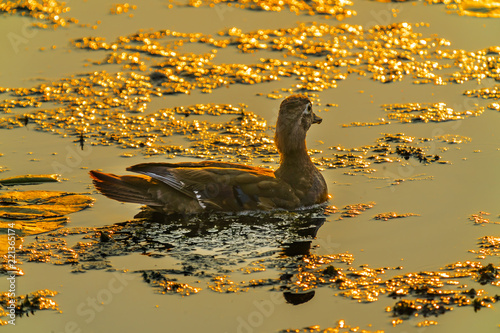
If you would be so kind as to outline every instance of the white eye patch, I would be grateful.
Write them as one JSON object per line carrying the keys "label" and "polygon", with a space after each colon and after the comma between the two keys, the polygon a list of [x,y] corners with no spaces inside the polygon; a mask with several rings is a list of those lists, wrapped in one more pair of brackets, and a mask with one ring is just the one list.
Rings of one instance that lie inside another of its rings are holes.
{"label": "white eye patch", "polygon": [[307,104],[303,112],[303,114],[307,115],[311,113],[312,108],[311,104]]}

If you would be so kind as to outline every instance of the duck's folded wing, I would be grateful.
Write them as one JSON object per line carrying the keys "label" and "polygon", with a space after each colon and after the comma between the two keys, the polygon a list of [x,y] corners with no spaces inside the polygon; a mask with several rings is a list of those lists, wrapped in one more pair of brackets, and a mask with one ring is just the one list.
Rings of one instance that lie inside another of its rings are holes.
{"label": "duck's folded wing", "polygon": [[189,164],[180,163],[174,164],[147,163],[129,167],[128,170],[145,175],[162,182],[181,193],[191,198],[196,199],[203,208],[214,210],[233,211],[263,209],[285,208],[289,209],[296,208],[300,201],[290,186],[276,179],[273,172],[266,169],[242,166],[228,163],[215,163],[201,167],[197,163]]}

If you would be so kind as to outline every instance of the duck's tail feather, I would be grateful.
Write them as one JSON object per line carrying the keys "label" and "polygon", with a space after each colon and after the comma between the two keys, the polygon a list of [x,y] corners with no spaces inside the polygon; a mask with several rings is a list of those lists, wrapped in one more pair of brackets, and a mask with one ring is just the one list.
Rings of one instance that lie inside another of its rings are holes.
{"label": "duck's tail feather", "polygon": [[137,203],[152,206],[161,206],[162,204],[158,201],[154,199],[148,191],[148,189],[151,185],[148,177],[134,176],[119,176],[112,174],[104,173],[93,170],[89,172],[89,173],[97,190],[107,197],[122,202]]}

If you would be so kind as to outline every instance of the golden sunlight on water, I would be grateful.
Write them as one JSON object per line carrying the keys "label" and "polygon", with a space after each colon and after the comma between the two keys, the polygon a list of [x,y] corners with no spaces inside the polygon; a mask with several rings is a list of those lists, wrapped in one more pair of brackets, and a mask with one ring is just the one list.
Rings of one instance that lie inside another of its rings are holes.
{"label": "golden sunlight on water", "polygon": [[459,8],[461,13],[465,15],[478,17],[482,17],[499,18],[500,16],[500,2],[493,0],[468,0],[459,2]]}
{"label": "golden sunlight on water", "polygon": [[[447,1],[239,0],[142,1],[134,3],[94,1],[17,0],[0,3],[2,42],[0,87],[0,249],[4,259],[1,264],[0,323],[6,331],[15,331],[14,322],[27,331],[83,332],[92,331],[138,331],[269,332],[421,332],[493,331],[497,330],[500,279],[499,196],[500,49],[498,43],[500,4],[496,1]],[[148,162],[225,161],[276,169],[280,160],[273,137],[279,103],[289,95],[299,93],[307,96],[323,122],[308,131],[308,155],[327,181],[330,203],[304,210],[163,216],[148,208],[111,201],[95,191],[87,171],[100,169],[121,174],[128,165]]]}

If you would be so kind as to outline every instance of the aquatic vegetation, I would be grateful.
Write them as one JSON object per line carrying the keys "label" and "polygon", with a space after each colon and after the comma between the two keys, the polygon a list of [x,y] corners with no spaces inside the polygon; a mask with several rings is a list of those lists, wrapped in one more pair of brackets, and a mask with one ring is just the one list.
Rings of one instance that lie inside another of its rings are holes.
{"label": "aquatic vegetation", "polygon": [[406,160],[407,160],[411,157],[415,158],[420,162],[425,164],[434,162],[440,160],[440,156],[438,155],[426,155],[423,149],[419,147],[415,147],[404,145],[398,145],[396,148],[396,153],[401,156]]}
{"label": "aquatic vegetation", "polygon": [[310,2],[302,0],[278,0],[266,1],[236,0],[190,0],[188,5],[193,7],[208,6],[212,7],[218,4],[224,4],[237,8],[255,10],[273,11],[278,12],[287,9],[296,14],[321,15],[325,15],[332,16],[338,20],[357,15],[354,10],[345,9],[344,7],[354,5],[350,0],[318,0]]}
{"label": "aquatic vegetation", "polygon": [[399,213],[393,212],[387,212],[385,213],[381,213],[374,216],[374,219],[378,220],[382,220],[387,221],[390,219],[399,218],[403,218],[413,216],[420,216],[419,214],[411,213],[397,214]]}
{"label": "aquatic vegetation", "polygon": [[[463,94],[470,97],[476,97],[484,99],[500,99],[500,87],[499,85],[495,85],[494,87],[488,88],[473,89],[465,91]],[[490,104],[489,103],[488,108],[493,110],[500,111],[500,103],[496,102],[494,102]]]}
{"label": "aquatic vegetation", "polygon": [[435,139],[451,144],[469,143],[473,140],[471,138],[460,135],[457,135],[448,134],[444,135],[436,136]]}
{"label": "aquatic vegetation", "polygon": [[[58,304],[51,298],[58,294],[57,292],[46,289],[33,292],[29,294],[15,297],[15,315],[19,317],[33,315],[40,310],[52,310],[59,311]],[[9,301],[11,300],[9,293],[5,292],[6,293],[0,293],[0,325],[7,325],[7,321],[2,319],[8,315],[9,311],[8,306],[10,305]]]}
{"label": "aquatic vegetation", "polygon": [[478,276],[477,281],[482,285],[483,285],[494,282],[498,279],[500,279],[500,271],[494,266],[491,263],[486,266],[479,268],[477,272]]}
{"label": "aquatic vegetation", "polygon": [[349,124],[342,124],[342,127],[361,127],[366,126],[370,127],[371,126],[375,126],[391,124],[391,122],[383,119],[378,119],[381,121],[377,122],[353,122]]}
{"label": "aquatic vegetation", "polygon": [[488,88],[473,89],[465,91],[463,94],[469,97],[476,97],[486,99],[500,99],[500,85],[495,85],[494,87]]}
{"label": "aquatic vegetation", "polygon": [[496,224],[500,224],[500,222],[494,221],[490,221],[490,219],[485,217],[490,215],[490,213],[481,211],[477,214],[472,214],[469,218],[469,220],[474,221],[474,224],[479,225],[491,223]]}
{"label": "aquatic vegetation", "polygon": [[125,4],[114,4],[111,9],[109,13],[117,15],[121,14],[126,13],[130,10],[134,10],[138,7],[135,5],[131,5],[127,3],[123,3]]}
{"label": "aquatic vegetation", "polygon": [[475,110],[456,111],[449,107],[444,103],[408,103],[404,104],[386,104],[382,105],[384,111],[388,112],[387,117],[390,119],[396,119],[403,123],[422,122],[426,123],[429,122],[438,122],[454,120],[461,120],[471,116],[479,116],[484,112],[484,108],[480,107]]}
{"label": "aquatic vegetation", "polygon": [[375,202],[371,202],[366,204],[361,203],[361,204],[348,205],[343,208],[340,219],[344,218],[345,217],[355,217],[359,215],[366,210],[374,207],[376,203]]}
{"label": "aquatic vegetation", "polygon": [[433,180],[435,176],[429,176],[423,173],[422,174],[418,174],[414,176],[405,178],[400,178],[382,177],[378,177],[366,175],[370,179],[391,181],[390,186],[397,185],[399,185],[405,182],[410,181],[432,180]]}
{"label": "aquatic vegetation", "polygon": [[478,258],[483,259],[484,259],[488,256],[499,256],[500,254],[500,237],[490,236],[485,236],[481,238],[480,238],[478,243],[479,245],[479,250],[470,250],[468,251],[474,253],[478,254]]}
{"label": "aquatic vegetation", "polygon": [[[24,108],[24,113],[3,117],[0,121],[0,128],[9,129],[26,126],[34,126],[36,130],[58,134],[64,137],[77,137],[81,144],[112,145],[140,150],[144,155],[164,154],[170,157],[181,156],[221,159],[237,162],[250,162],[257,157],[265,163],[276,162],[276,153],[270,133],[272,128],[266,120],[243,105],[209,104],[150,110],[150,105],[156,98],[172,94],[188,94],[198,90],[204,93],[236,84],[257,84],[289,78],[293,79],[291,87],[281,89],[287,93],[304,92],[320,107],[324,104],[314,92],[334,88],[338,83],[352,75],[373,75],[373,79],[382,82],[416,76],[419,84],[424,77],[430,82],[464,82],[470,79],[499,78],[498,62],[500,50],[490,49],[471,52],[443,49],[451,44],[446,40],[435,36],[427,37],[413,31],[413,26],[407,22],[369,28],[345,24],[335,26],[313,22],[289,28],[260,30],[245,32],[235,27],[222,31],[216,36],[167,30],[135,33],[108,43],[103,37],[83,37],[72,41],[74,47],[91,51],[98,50],[106,52],[104,60],[92,62],[96,67],[111,64],[123,64],[123,72],[109,73],[104,70],[81,74],[29,88],[0,88],[0,93],[11,95],[0,102],[0,111],[12,113],[13,109]],[[358,169],[349,173],[353,175],[374,172],[370,163],[391,163],[399,159],[388,155],[403,152],[404,157],[413,156],[427,162],[436,162],[439,158],[425,155],[420,148],[395,149],[380,143],[377,147],[341,148],[330,157],[317,150],[311,150],[316,164],[331,168],[346,167]],[[456,120],[481,115],[485,108],[479,106],[476,110],[456,111],[442,103],[383,104],[388,118],[375,122],[355,122],[348,126],[370,126],[388,124],[393,119],[403,122],[420,122]],[[235,49],[242,53],[268,51],[278,54],[276,58],[263,57],[256,63],[219,63],[215,57],[226,48]],[[217,115],[234,114],[238,117],[228,122],[187,119],[191,115]],[[205,44],[213,49],[206,54],[183,53],[181,47],[191,43]],[[179,136],[181,144],[173,145],[167,143],[172,136]],[[269,98],[283,95],[278,91],[274,91]],[[326,103],[326,110],[335,104]],[[371,148],[374,153],[364,157]],[[292,60],[280,59],[289,56]]]}
{"label": "aquatic vegetation", "polygon": [[185,296],[198,293],[202,288],[196,288],[184,283],[178,283],[176,279],[168,280],[164,275],[157,271],[140,271],[145,282],[151,285],[156,289],[158,289],[160,293],[164,294],[168,293],[175,294],[179,294]]}
{"label": "aquatic vegetation", "polygon": [[[41,132],[54,133],[87,145],[116,146],[126,149],[120,156],[146,155],[187,156],[239,162],[274,164],[277,156],[271,135],[273,124],[246,105],[204,104],[159,108],[160,98],[183,94],[206,94],[236,85],[260,85],[262,98],[280,99],[291,93],[301,92],[310,96],[322,112],[335,106],[322,92],[333,90],[345,80],[365,76],[379,84],[408,80],[416,84],[446,85],[500,78],[500,48],[494,47],[473,51],[453,49],[449,40],[425,32],[426,23],[399,23],[369,27],[345,24],[332,25],[310,22],[287,28],[245,31],[233,26],[214,35],[167,30],[141,31],[109,41],[99,36],[74,39],[70,46],[100,57],[87,62],[91,70],[28,88],[0,87],[1,129],[13,129],[27,126]],[[444,314],[460,307],[468,307],[477,311],[498,301],[498,296],[488,296],[489,289],[500,285],[499,268],[493,264],[463,261],[429,271],[398,273],[403,267],[354,267],[355,256],[348,252],[315,254],[316,233],[327,215],[338,214],[339,219],[357,216],[375,206],[373,202],[348,205],[338,212],[332,207],[312,212],[274,212],[270,215],[215,215],[163,217],[144,212],[132,220],[99,228],[62,228],[71,209],[82,209],[93,204],[82,196],[75,205],[58,196],[50,205],[62,207],[40,207],[41,202],[20,203],[31,198],[5,199],[6,215],[22,229],[21,235],[47,233],[26,240],[17,250],[18,260],[63,265],[76,274],[91,270],[114,270],[113,257],[138,253],[155,258],[167,256],[176,263],[170,267],[125,273],[140,274],[153,291],[168,295],[191,296],[201,292],[242,293],[258,288],[282,295],[288,304],[300,304],[310,301],[321,291],[356,302],[377,302],[383,298],[396,299],[388,309],[389,319],[396,325],[413,316],[425,317]],[[360,175],[394,184],[434,178],[425,174],[393,179],[371,176],[388,163],[408,164],[410,158],[425,163],[440,163],[450,144],[470,143],[471,138],[451,133],[423,139],[403,133],[384,133],[363,146],[347,148],[339,145],[309,150],[314,163],[325,168],[346,168],[345,175]],[[352,127],[391,125],[421,123],[466,120],[490,111],[479,105],[471,110],[464,110],[441,103],[416,103],[383,104],[375,121],[357,121],[343,125],[340,131],[356,131]],[[345,1],[193,1],[189,5],[278,11],[289,10],[298,14],[330,15],[338,20],[356,14]],[[484,236],[472,252],[482,259],[500,254],[498,236]],[[341,320],[335,327],[310,326],[301,331],[364,331]],[[466,91],[466,96],[498,100],[496,87]],[[373,219],[386,220],[418,215],[390,211],[376,215]],[[486,212],[470,216],[475,224],[493,223]],[[134,5],[118,4],[110,9],[113,14],[130,13]],[[246,62],[238,60],[221,61],[236,53],[257,55]],[[283,81],[282,90],[271,90],[265,83]],[[188,53],[196,43],[207,49],[205,53]],[[437,324],[432,320],[422,320],[416,326],[421,327]],[[13,219],[32,217],[33,223]],[[495,101],[487,108],[500,110]]]}
{"label": "aquatic vegetation", "polygon": [[500,18],[500,2],[493,0],[485,0],[479,1],[466,0],[458,2],[458,6],[460,10],[460,14],[477,17],[481,17]]}
{"label": "aquatic vegetation", "polygon": [[66,2],[61,2],[54,0],[18,0],[14,1],[3,1],[0,4],[0,12],[7,14],[14,14],[18,13],[23,16],[28,15],[42,22],[33,23],[34,26],[46,29],[50,27],[54,28],[63,27],[72,23],[78,23],[78,20],[74,18],[64,18],[62,15],[70,11],[70,7],[66,6]]}
{"label": "aquatic vegetation", "polygon": [[60,182],[61,175],[56,174],[42,175],[33,175],[27,174],[29,175],[17,176],[10,177],[8,178],[0,179],[0,185],[5,186],[28,185],[43,183],[48,182]]}
{"label": "aquatic vegetation", "polygon": [[[317,325],[301,328],[303,329],[288,329],[282,330],[278,333],[311,333],[315,332],[326,333],[346,333],[350,332],[371,333],[384,333],[383,329],[374,331],[365,329],[361,329],[359,326],[355,326],[347,324],[345,320],[338,320],[337,325],[334,327],[321,328],[321,325]],[[370,326],[372,325],[367,325]]]}
{"label": "aquatic vegetation", "polygon": [[475,17],[490,18],[496,18],[500,17],[500,3],[495,0],[426,0],[427,3],[432,4],[445,4],[447,9],[449,13],[454,13],[462,16],[463,15]]}
{"label": "aquatic vegetation", "polygon": [[[367,175],[375,172],[378,170],[373,168],[373,164],[401,162],[401,157],[406,160],[413,156],[422,163],[427,164],[435,162],[441,162],[441,156],[434,154],[428,154],[429,147],[423,146],[416,146],[433,140],[432,138],[417,138],[405,135],[404,133],[398,133],[394,134],[382,133],[383,136],[376,139],[376,144],[352,148],[346,148],[339,145],[327,148],[333,151],[332,158],[323,153],[323,156],[319,158],[313,158],[313,162],[318,165],[329,168],[351,168],[352,171],[344,173],[348,175]],[[369,177],[373,179],[387,179],[378,177]],[[406,143],[401,146],[396,143]],[[426,179],[431,179],[427,176]],[[417,178],[411,180],[417,180]]]}
{"label": "aquatic vegetation", "polygon": [[92,206],[94,199],[88,196],[72,193],[57,191],[29,191],[17,192],[5,192],[0,194],[0,229],[14,229],[17,236],[33,235],[57,229],[66,223],[68,219],[65,215],[79,211]]}
{"label": "aquatic vegetation", "polygon": [[[146,209],[133,220],[100,228],[65,228],[37,237],[36,241],[24,245],[18,253],[21,260],[70,265],[72,272],[79,273],[94,269],[104,269],[113,270],[112,258],[136,252],[153,257],[161,257],[167,255],[179,263],[172,267],[132,272],[127,274],[141,274],[144,281],[156,291],[163,294],[190,296],[201,292],[234,293],[250,292],[256,288],[271,288],[269,292],[282,293],[287,303],[298,304],[310,301],[318,288],[332,288],[334,295],[362,302],[377,302],[382,296],[399,300],[385,311],[396,317],[390,320],[396,325],[413,316],[438,316],[459,307],[470,307],[476,311],[498,301],[500,296],[488,296],[486,290],[470,288],[468,284],[500,286],[500,267],[473,261],[456,262],[434,271],[409,272],[401,275],[394,274],[403,267],[372,268],[367,265],[354,267],[355,256],[347,252],[321,255],[313,253],[314,236],[325,219],[325,214],[339,214],[343,216],[355,216],[367,209],[373,207],[374,203],[345,206],[340,212],[323,207],[307,211],[236,214],[212,214],[204,216],[163,216]],[[496,251],[498,247],[496,238],[484,238],[481,249]],[[68,247],[65,237],[78,235],[82,238],[73,247]],[[235,277],[242,273],[249,277],[244,280]],[[385,213],[383,217],[394,218],[394,213]],[[423,321],[421,325],[435,325],[430,321]],[[398,218],[415,214],[396,214]],[[255,273],[259,273],[259,278],[252,278]]]}

